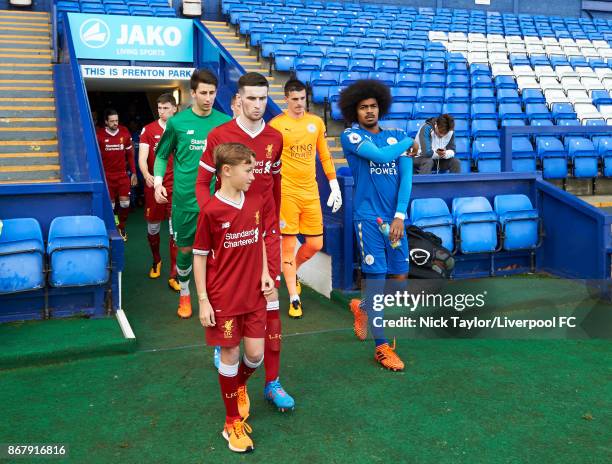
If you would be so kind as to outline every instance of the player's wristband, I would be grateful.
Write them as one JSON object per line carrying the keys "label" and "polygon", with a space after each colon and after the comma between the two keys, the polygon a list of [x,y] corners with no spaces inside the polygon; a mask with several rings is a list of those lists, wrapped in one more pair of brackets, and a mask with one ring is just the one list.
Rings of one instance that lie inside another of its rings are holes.
{"label": "player's wristband", "polygon": [[200,301],[204,301],[208,300],[208,297],[206,293],[204,292],[198,294],[198,300]]}
{"label": "player's wristband", "polygon": [[154,188],[158,188],[157,187],[162,185],[163,183],[163,177],[161,176],[155,176],[154,179]]}
{"label": "player's wristband", "polygon": [[396,212],[394,216],[394,218],[398,218],[402,220],[405,220],[406,216],[405,214],[400,212]]}

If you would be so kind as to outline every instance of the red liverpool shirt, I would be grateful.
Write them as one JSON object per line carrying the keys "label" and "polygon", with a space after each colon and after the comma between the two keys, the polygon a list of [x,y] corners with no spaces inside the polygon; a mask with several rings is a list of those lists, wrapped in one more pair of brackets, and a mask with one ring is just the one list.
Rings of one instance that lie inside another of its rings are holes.
{"label": "red liverpool shirt", "polygon": [[[277,215],[280,210],[280,183],[281,155],[283,148],[283,139],[281,134],[275,129],[262,122],[262,126],[257,132],[251,132],[241,124],[237,118],[216,128],[209,133],[205,150],[201,158],[196,185],[196,197],[201,208],[210,196],[210,183],[215,171],[215,164],[213,156],[214,148],[220,144],[232,142],[244,144],[256,153],[256,164],[254,168],[254,174],[255,178],[249,190],[249,194],[260,194],[266,200],[275,204]],[[216,186],[217,190],[221,183],[217,182]]]}
{"label": "red liverpool shirt", "polygon": [[132,173],[136,173],[133,147],[131,137],[127,129],[123,126],[119,126],[117,132],[113,135],[105,128],[99,128],[96,133],[97,140],[99,145],[103,163],[104,170],[107,177],[126,176],[126,161]]}
{"label": "red liverpool shirt", "polygon": [[207,256],[206,288],[210,303],[214,311],[225,317],[252,312],[266,307],[266,300],[261,290],[261,280],[263,268],[263,238],[268,234],[275,234],[273,205],[259,194],[254,194],[250,192],[241,195],[241,202],[238,204],[223,198],[218,191],[204,207],[199,214],[197,230],[193,247],[193,254]]}
{"label": "red liverpool shirt", "polygon": [[[160,139],[165,129],[159,124],[159,120],[157,120],[143,127],[140,138],[140,143],[148,144],[149,148],[147,162],[148,169],[150,174],[153,175],[153,170],[155,159],[155,152]],[[168,160],[167,169],[163,180],[163,184],[169,194],[171,192],[173,184],[173,158],[171,155]]]}

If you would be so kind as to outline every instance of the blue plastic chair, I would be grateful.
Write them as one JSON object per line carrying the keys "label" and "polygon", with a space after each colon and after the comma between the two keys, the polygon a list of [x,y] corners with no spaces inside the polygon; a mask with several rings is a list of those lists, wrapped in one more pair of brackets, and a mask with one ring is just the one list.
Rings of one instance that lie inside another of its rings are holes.
{"label": "blue plastic chair", "polygon": [[110,277],[109,258],[109,239],[104,222],[96,216],[67,216],[55,218],[50,225],[47,251],[50,263],[49,284],[54,287],[100,285],[106,283]]}
{"label": "blue plastic chair", "polygon": [[497,251],[498,243],[498,219],[489,202],[485,197],[461,197],[453,199],[452,206],[452,213],[456,227],[457,237],[456,241],[458,251],[465,254],[471,253],[492,252]]}
{"label": "blue plastic chair", "polygon": [[494,199],[494,209],[498,216],[501,228],[502,245],[502,249],[507,251],[531,249],[535,249],[538,246],[540,238],[540,219],[537,210],[534,209],[531,202],[527,196],[522,194],[510,194],[508,195],[497,195]]}
{"label": "blue plastic chair", "polygon": [[410,217],[411,223],[421,228],[438,236],[442,241],[442,245],[449,250],[454,250],[453,223],[453,219],[445,202],[439,198],[429,198],[425,199],[416,199],[412,201],[410,209]]}
{"label": "blue plastic chair", "polygon": [[0,294],[28,291],[43,288],[45,283],[43,262],[44,248],[41,229],[39,224],[34,218],[19,218],[15,219],[4,219],[0,239]]}

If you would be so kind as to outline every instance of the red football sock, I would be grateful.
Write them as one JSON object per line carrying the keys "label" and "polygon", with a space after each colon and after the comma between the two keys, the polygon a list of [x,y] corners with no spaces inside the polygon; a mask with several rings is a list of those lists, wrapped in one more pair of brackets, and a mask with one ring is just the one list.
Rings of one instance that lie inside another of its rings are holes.
{"label": "red football sock", "polygon": [[171,269],[170,272],[170,277],[172,278],[177,278],[176,261],[178,249],[178,248],[172,236],[170,236],[169,240],[170,262]]}
{"label": "red football sock", "polygon": [[258,366],[252,367],[246,364],[245,364],[244,356],[239,365],[238,380],[238,385],[241,386],[245,385],[252,374],[254,373]]}
{"label": "red football sock", "polygon": [[238,380],[238,376],[227,377],[220,373],[219,374],[219,385],[220,383],[222,397],[226,408],[226,423],[231,423],[235,420],[240,418],[237,399]]}
{"label": "red football sock", "polygon": [[148,233],[147,236],[148,241],[153,255],[153,263],[157,263],[161,261],[160,250],[160,235],[158,234],[152,235]]}
{"label": "red football sock", "polygon": [[120,206],[118,206],[118,217],[119,221],[118,228],[121,229],[125,229],[125,227],[127,220],[129,212],[129,206],[128,208],[124,208]]}
{"label": "red football sock", "polygon": [[267,310],[266,337],[264,353],[265,379],[266,383],[277,379],[279,375],[281,342],[281,321],[279,315],[279,310]]}

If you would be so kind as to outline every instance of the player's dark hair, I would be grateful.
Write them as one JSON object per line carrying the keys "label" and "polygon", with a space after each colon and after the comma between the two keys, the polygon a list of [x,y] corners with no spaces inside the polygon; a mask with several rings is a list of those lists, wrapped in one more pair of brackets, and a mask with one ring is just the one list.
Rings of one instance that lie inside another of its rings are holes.
{"label": "player's dark hair", "polygon": [[204,69],[197,69],[191,74],[190,85],[191,90],[196,91],[200,83],[212,85],[218,88],[218,80],[216,76],[211,71]]}
{"label": "player's dark hair", "polygon": [[346,122],[350,124],[357,122],[357,108],[360,102],[367,99],[372,98],[376,99],[379,109],[379,119],[382,119],[387,113],[391,104],[391,95],[388,86],[377,80],[365,79],[358,80],[344,89],[340,94],[338,105]]}
{"label": "player's dark hair", "polygon": [[296,91],[296,92],[300,92],[304,90],[306,90],[306,88],[305,84],[301,81],[297,79],[289,79],[285,84],[284,89],[284,93],[286,97],[288,97],[290,93]]}
{"label": "player's dark hair", "polygon": [[165,93],[160,95],[157,99],[157,103],[160,104],[169,103],[173,106],[177,106],[177,103],[174,97],[171,93]]}
{"label": "player's dark hair", "polygon": [[250,163],[254,161],[256,155],[250,148],[240,143],[226,143],[220,144],[213,149],[213,156],[217,173],[220,173],[223,165],[236,166],[243,163]]}
{"label": "player's dark hair", "polygon": [[118,113],[115,109],[111,108],[107,108],[104,112],[104,120],[107,121],[110,116],[118,115]]}
{"label": "player's dark hair", "polygon": [[446,114],[442,114],[436,118],[436,125],[439,131],[445,134],[454,129],[455,123],[453,116]]}
{"label": "player's dark hair", "polygon": [[248,72],[240,77],[238,81],[238,91],[242,90],[245,86],[264,87],[269,88],[269,82],[262,74],[254,72]]}

